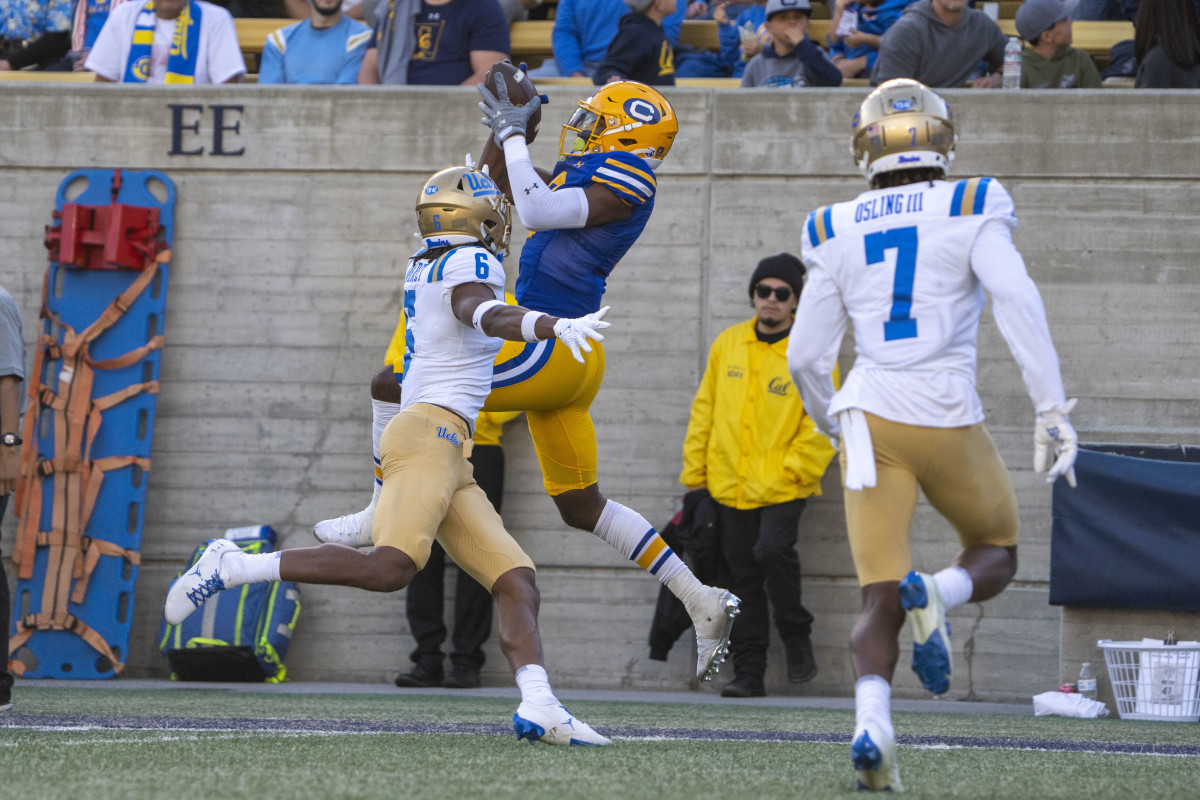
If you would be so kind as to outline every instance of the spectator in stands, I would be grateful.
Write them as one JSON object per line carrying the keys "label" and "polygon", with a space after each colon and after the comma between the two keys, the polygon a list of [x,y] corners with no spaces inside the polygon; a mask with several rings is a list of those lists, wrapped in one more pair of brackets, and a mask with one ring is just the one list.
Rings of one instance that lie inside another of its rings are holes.
{"label": "spectator in stands", "polygon": [[273,31],[265,40],[260,64],[258,82],[262,84],[355,84],[372,34],[370,27],[344,15],[342,9],[343,0],[310,0],[311,18]]}
{"label": "spectator in stands", "polygon": [[[415,665],[411,671],[397,676],[393,682],[403,688],[443,687],[468,689],[480,686],[480,670],[486,660],[482,648],[490,634],[493,616],[493,599],[489,591],[447,558],[441,545],[435,542],[425,567],[416,574],[406,591],[406,617],[417,646],[410,656]],[[504,483],[505,461],[501,441],[503,423],[518,416],[520,412],[480,412],[472,439],[474,446],[470,457],[474,478],[498,513],[501,509]],[[442,645],[447,636],[444,614],[445,569],[448,564],[456,574],[450,675],[444,677]]]}
{"label": "spectator in stands", "polygon": [[[836,0],[827,37],[831,58],[845,78],[856,78],[871,71],[877,58],[880,38],[900,17],[907,6],[915,0]],[[843,17],[849,14],[854,15],[855,22],[849,33],[840,36],[837,32]]]}
{"label": "spectator in stands", "polygon": [[[741,78],[749,61],[762,50],[770,37],[765,27],[767,0],[756,0],[753,4],[743,5],[731,3],[718,5],[713,13],[713,17],[721,27],[719,32],[722,58],[731,65],[732,76]],[[729,17],[733,11],[737,11],[736,17]]]}
{"label": "spectator in stands", "polygon": [[[705,49],[700,49],[680,43],[673,42],[675,55],[675,78],[694,77],[731,77],[733,65],[721,57],[720,53]],[[684,17],[689,20],[705,21],[712,20],[714,10],[719,6],[729,6],[727,0],[715,0],[711,4],[700,0],[691,0],[686,6]],[[729,11],[735,16],[738,11]]]}
{"label": "spectator in stands", "polygon": [[497,0],[374,0],[373,15],[374,35],[364,58],[358,82],[362,84],[454,85],[474,85],[482,81],[486,72],[495,62],[509,57],[511,44],[508,25]]}
{"label": "spectator in stands", "polygon": [[592,77],[606,54],[610,43],[617,34],[620,18],[631,10],[622,0],[559,0],[555,16],[552,37],[554,57],[547,59],[537,68],[530,72],[530,77]]}
{"label": "spectator in stands", "polygon": [[[1003,50],[1008,40],[997,24],[982,11],[968,7],[968,0],[919,0],[910,5],[880,40],[878,58],[871,74],[870,84],[877,85],[894,78],[910,78],[934,88],[958,88],[970,83],[976,88],[1000,88]],[[990,74],[976,78],[981,61],[985,62]]]}
{"label": "spectator in stands", "polygon": [[1140,4],[1135,22],[1135,53],[1139,65],[1135,81],[1135,88],[1200,88],[1200,21],[1193,0],[1144,0]]}
{"label": "spectator in stands", "polygon": [[662,21],[676,10],[676,0],[623,0],[633,12],[620,18],[617,34],[612,40],[604,58],[593,75],[593,83],[601,85],[620,80],[633,80],[649,85],[675,85],[673,50],[663,31]]}
{"label": "spectator in stands", "polygon": [[[126,2],[111,11],[85,62],[86,69],[96,73],[96,81],[185,84],[213,84],[237,82],[246,69],[239,45],[233,18],[228,11],[204,0],[154,0],[151,11],[151,2]],[[176,29],[181,23],[186,31],[186,47],[177,48],[172,45]],[[141,41],[141,33],[149,33],[152,41]]]}
{"label": "spectator in stands", "polygon": [[1099,73],[1090,55],[1083,51],[1072,47],[1072,22],[1070,14],[1080,0],[1025,0],[1016,13],[1015,23],[1019,36],[1031,45],[1023,52],[1021,79],[1021,88],[1101,88],[1102,82]]}
{"label": "spectator in stands", "polygon": [[109,14],[117,6],[123,4],[126,0],[78,0],[74,11],[71,35],[71,48],[67,58],[74,71],[85,71],[84,63]]}
{"label": "spectator in stands", "polygon": [[[554,77],[592,77],[607,53],[609,45],[618,33],[620,19],[631,10],[624,0],[558,0],[552,35],[553,58],[545,59],[541,65],[529,72],[531,78]],[[667,40],[673,48],[678,45],[682,22],[686,12],[686,2],[678,0],[674,9],[661,23]]]}
{"label": "spectator in stands", "polygon": [[[11,294],[0,286],[0,437],[0,522],[4,516],[10,496],[15,492],[19,470],[21,438],[20,418],[22,401],[21,384],[24,379],[25,354],[20,309]],[[13,676],[7,671],[11,609],[8,579],[0,558],[0,712],[11,709],[11,691]]]}
{"label": "spectator in stands", "polygon": [[844,76],[828,57],[823,49],[808,37],[811,13],[810,0],[769,0],[766,7],[766,28],[771,37],[771,43],[749,62],[742,77],[741,87],[839,86]]}
{"label": "spectator in stands", "polygon": [[72,15],[74,0],[0,0],[0,71],[19,70],[32,66],[44,69],[60,61],[71,48]]}
{"label": "spectator in stands", "polygon": [[721,692],[726,697],[763,697],[769,638],[769,604],[786,651],[788,680],[800,684],[813,679],[817,670],[810,638],[813,616],[801,604],[800,561],[796,549],[798,525],[808,497],[821,494],[820,481],[836,451],[807,414],[789,374],[787,360],[788,339],[804,282],[805,268],[796,256],[783,253],[760,260],[751,278],[749,293],[755,317],[722,331],[711,346],[707,365],[693,403],[683,450],[681,481],[691,492],[705,488],[716,504],[716,525],[722,558],[732,589],[741,599],[741,612],[733,626],[730,647],[735,677]]}

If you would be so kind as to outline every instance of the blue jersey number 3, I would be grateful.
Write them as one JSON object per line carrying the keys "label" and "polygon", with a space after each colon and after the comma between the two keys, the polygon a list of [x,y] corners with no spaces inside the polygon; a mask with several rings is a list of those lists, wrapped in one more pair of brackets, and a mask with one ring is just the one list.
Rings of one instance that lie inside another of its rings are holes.
{"label": "blue jersey number 3", "polygon": [[885,341],[917,337],[917,320],[911,316],[911,311],[918,244],[918,232],[916,226],[909,226],[865,235],[866,261],[868,265],[885,262],[885,252],[894,248],[897,252],[893,291],[893,302],[889,321],[884,322],[884,333]]}

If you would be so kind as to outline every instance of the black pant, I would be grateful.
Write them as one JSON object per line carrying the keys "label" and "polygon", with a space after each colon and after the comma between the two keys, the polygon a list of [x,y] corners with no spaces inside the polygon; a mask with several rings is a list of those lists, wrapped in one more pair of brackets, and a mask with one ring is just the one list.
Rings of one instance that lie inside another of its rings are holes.
{"label": "black pant", "polygon": [[[13,681],[13,677],[7,670],[11,608],[8,580],[2,558],[0,558],[0,692],[11,688]],[[2,495],[0,499],[0,523],[3,520],[9,499],[9,495]]]}
{"label": "black pant", "polygon": [[[434,542],[428,563],[412,580],[407,590],[406,603],[406,616],[417,645],[411,655],[411,660],[431,672],[441,672],[443,661],[442,645],[447,637],[447,629],[443,619],[444,584],[447,564],[457,573],[455,595],[451,661],[454,666],[479,669],[485,661],[482,646],[490,634],[493,611],[493,600],[489,591],[447,559],[441,544]],[[498,512],[501,506],[504,478],[504,457],[502,448],[497,445],[475,446],[471,459],[475,479]]]}
{"label": "black pant", "polygon": [[801,604],[800,560],[796,549],[798,522],[806,504],[805,498],[748,511],[717,504],[718,527],[722,550],[729,576],[728,589],[741,599],[740,611],[732,630],[730,649],[736,676],[762,679],[765,673],[769,635],[768,599],[774,615],[776,627],[785,646],[791,648],[810,635],[813,617]]}

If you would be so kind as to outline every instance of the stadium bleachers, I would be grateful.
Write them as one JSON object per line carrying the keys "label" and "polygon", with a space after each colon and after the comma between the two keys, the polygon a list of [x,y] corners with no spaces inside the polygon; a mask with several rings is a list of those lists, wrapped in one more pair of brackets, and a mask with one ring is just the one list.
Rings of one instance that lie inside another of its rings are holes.
{"label": "stadium bleachers", "polygon": [[[1130,22],[1076,21],[1074,25],[1074,45],[1093,56],[1101,67],[1105,66],[1112,46],[1117,42],[1134,38],[1133,26]],[[533,20],[514,23],[511,27],[512,58],[535,64],[552,55],[553,20]],[[235,20],[240,47],[253,73],[266,38],[272,31],[296,21],[282,18],[239,18]],[[681,43],[698,49],[719,50],[718,24],[710,20],[687,20],[682,24]],[[1000,2],[1000,28],[1007,35],[1016,35],[1015,23],[1012,18],[1021,2]],[[68,73],[22,72],[7,76],[20,80],[88,80]],[[738,82],[732,79],[682,79],[679,85],[714,87],[736,86]],[[810,36],[817,41],[823,41],[831,20],[815,18],[811,21]],[[819,3],[815,8],[816,16],[828,16],[827,8]],[[865,85],[865,81],[855,81],[844,85]],[[584,86],[588,81],[579,81]]]}

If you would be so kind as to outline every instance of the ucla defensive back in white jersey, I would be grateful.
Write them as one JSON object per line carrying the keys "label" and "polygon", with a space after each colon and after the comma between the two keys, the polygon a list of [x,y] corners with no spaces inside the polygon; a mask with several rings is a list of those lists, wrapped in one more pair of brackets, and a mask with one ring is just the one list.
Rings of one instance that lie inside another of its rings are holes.
{"label": "ucla defensive back in white jersey", "polygon": [[490,389],[494,358],[502,346],[502,340],[487,335],[473,327],[463,325],[453,314],[450,303],[454,287],[466,283],[482,283],[493,289],[497,300],[503,301],[505,278],[502,264],[494,254],[480,245],[461,245],[448,250],[437,239],[425,238],[426,246],[409,260],[404,283],[404,308],[408,321],[401,409],[417,403],[429,403],[451,409],[473,425]]}
{"label": "ucla defensive back in white jersey", "polygon": [[[1033,468],[1073,485],[1077,437],[1067,417],[1075,401],[1067,402],[1042,300],[1010,235],[1016,224],[1012,200],[997,180],[986,177],[947,181],[957,140],[951,109],[938,93],[911,79],[884,82],[863,101],[852,122],[851,153],[872,188],[852,200],[810,212],[803,227],[802,256],[810,271],[789,338],[788,363],[809,415],[840,444],[847,535],[862,595],[862,608],[851,639],[856,718],[850,755],[861,790],[902,791],[890,702],[900,631],[906,618],[912,622],[913,670],[927,691],[939,696],[950,690],[954,664],[946,611],[969,601],[984,602],[1002,591],[1016,573],[1019,515],[1011,478],[983,422],[983,407],[976,390],[977,337],[985,290],[991,295],[997,324],[1019,366],[1035,411]],[[920,494],[951,524],[962,547],[951,565],[931,575],[914,569],[910,529]],[[854,323],[856,360],[840,391],[835,394],[831,375],[849,321]]]}

